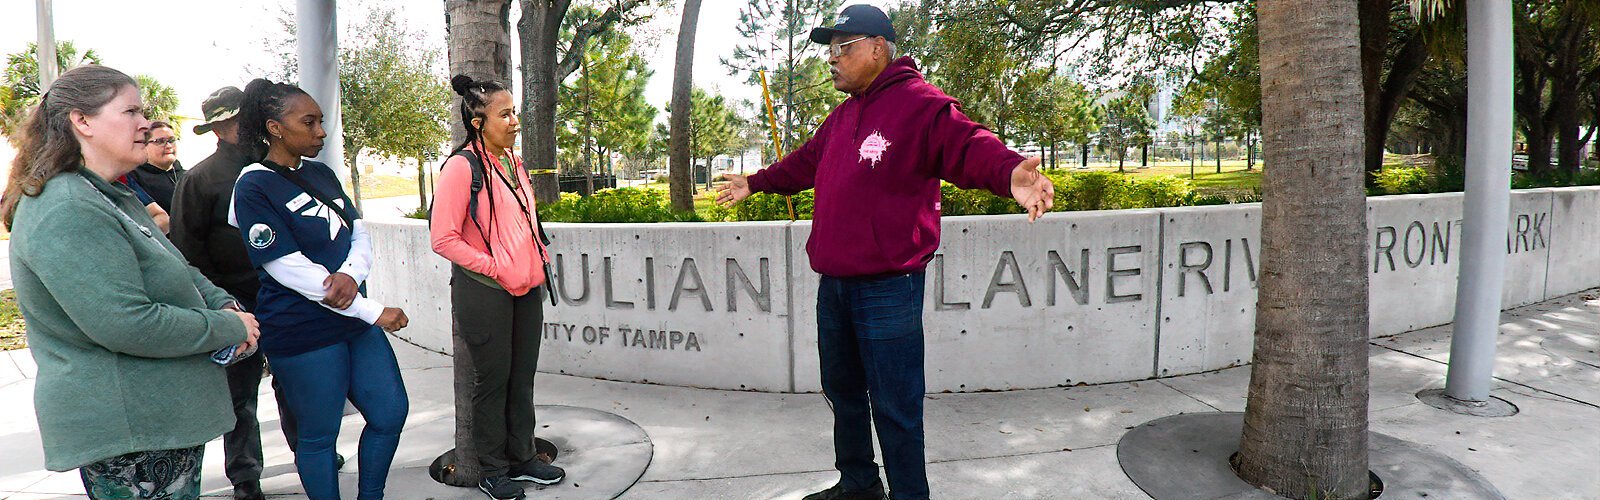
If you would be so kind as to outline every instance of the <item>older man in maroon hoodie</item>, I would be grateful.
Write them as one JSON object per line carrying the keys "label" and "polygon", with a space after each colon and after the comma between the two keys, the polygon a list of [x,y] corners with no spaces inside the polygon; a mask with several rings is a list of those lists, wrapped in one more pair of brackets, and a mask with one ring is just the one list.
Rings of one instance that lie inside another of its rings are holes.
{"label": "older man in maroon hoodie", "polygon": [[1052,207],[1054,187],[1037,169],[1040,159],[1022,157],[960,111],[958,102],[924,80],[910,57],[895,58],[893,27],[882,10],[866,5],[851,5],[840,14],[836,25],[812,30],[812,41],[829,45],[833,85],[851,96],[831,112],[812,139],[779,162],[751,176],[726,175],[717,202],[732,205],[755,192],[791,194],[815,187],[814,227],[807,246],[812,268],[821,275],[817,304],[818,340],[823,391],[833,405],[836,466],[842,477],[835,486],[808,496],[806,500],[881,499],[885,494],[872,449],[872,424],[876,424],[893,499],[928,499],[923,430],[924,346],[922,318],[925,268],[940,243],[940,179],[964,188],[980,188],[1015,199],[1028,211],[1030,222]]}

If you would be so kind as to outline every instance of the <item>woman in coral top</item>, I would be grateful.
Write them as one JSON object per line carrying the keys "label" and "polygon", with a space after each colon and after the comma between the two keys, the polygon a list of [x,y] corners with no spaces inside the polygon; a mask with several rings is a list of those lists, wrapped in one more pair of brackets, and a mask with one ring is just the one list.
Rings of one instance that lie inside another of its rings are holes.
{"label": "woman in coral top", "polygon": [[[464,346],[474,365],[470,381],[458,381],[456,388],[471,387],[471,436],[477,457],[457,456],[458,460],[477,460],[483,476],[477,487],[494,499],[518,498],[522,493],[521,481],[550,485],[564,478],[563,470],[535,459],[533,389],[541,336],[544,272],[547,253],[538,237],[535,204],[528,175],[511,148],[520,128],[512,94],[501,83],[457,75],[450,83],[462,99],[459,109],[468,138],[445,163],[438,177],[431,217],[432,250],[453,263],[451,283],[452,314],[459,346]],[[470,376],[458,369],[457,377]]]}

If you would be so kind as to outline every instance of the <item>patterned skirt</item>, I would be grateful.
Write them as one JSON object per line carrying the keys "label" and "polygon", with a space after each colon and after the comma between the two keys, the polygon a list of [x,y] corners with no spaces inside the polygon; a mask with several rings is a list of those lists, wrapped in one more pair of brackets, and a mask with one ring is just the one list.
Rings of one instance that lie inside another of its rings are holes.
{"label": "patterned skirt", "polygon": [[93,500],[156,499],[165,500],[196,500],[200,494],[200,471],[204,447],[199,446],[191,448],[130,453],[89,464],[79,469],[87,495]]}

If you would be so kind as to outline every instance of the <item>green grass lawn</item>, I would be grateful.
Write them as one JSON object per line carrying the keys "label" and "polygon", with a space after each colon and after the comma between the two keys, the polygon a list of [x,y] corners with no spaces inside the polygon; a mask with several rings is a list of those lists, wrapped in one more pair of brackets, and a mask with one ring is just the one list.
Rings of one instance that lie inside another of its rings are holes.
{"label": "green grass lawn", "polygon": [[[418,196],[416,176],[397,176],[368,174],[361,177],[361,198],[366,199],[372,199],[405,196]],[[349,195],[354,196],[353,191]]]}
{"label": "green grass lawn", "polygon": [[26,348],[25,325],[17,303],[14,290],[0,291],[0,351],[12,350]]}
{"label": "green grass lawn", "polygon": [[1220,174],[1212,172],[1201,174],[1197,173],[1195,177],[1191,182],[1199,191],[1242,190],[1248,191],[1260,188],[1262,175],[1258,169],[1254,171],[1226,171]]}

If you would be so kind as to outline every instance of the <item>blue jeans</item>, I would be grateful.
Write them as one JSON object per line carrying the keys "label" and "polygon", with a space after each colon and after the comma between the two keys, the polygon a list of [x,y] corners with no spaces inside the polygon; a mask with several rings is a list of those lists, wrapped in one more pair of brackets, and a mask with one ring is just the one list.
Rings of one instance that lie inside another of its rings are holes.
{"label": "blue jeans", "polygon": [[351,401],[367,421],[359,442],[358,499],[380,500],[408,411],[408,399],[393,350],[381,329],[374,327],[367,332],[340,343],[302,354],[270,358],[273,372],[298,420],[299,442],[295,453],[298,472],[307,496],[312,500],[340,499],[334,448],[339,433],[345,399]]}
{"label": "blue jeans", "polygon": [[924,273],[916,273],[875,279],[821,278],[818,295],[817,318],[822,387],[835,415],[834,436],[836,463],[844,489],[853,491],[871,487],[878,482],[878,467],[874,460],[872,432],[875,423],[893,499],[924,499],[930,496],[926,473],[923,416],[923,397],[925,390],[923,322]]}

